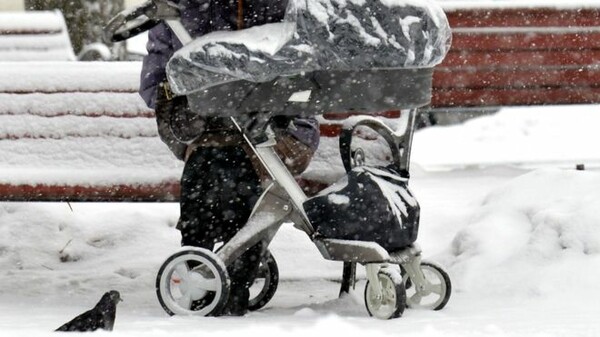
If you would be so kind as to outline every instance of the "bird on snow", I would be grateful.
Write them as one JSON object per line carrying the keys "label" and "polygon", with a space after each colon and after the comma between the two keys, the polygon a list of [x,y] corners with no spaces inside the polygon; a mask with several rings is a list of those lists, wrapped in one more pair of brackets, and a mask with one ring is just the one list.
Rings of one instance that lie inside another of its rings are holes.
{"label": "bird on snow", "polygon": [[116,307],[118,302],[122,301],[119,292],[115,290],[111,290],[103,295],[102,297],[95,307],[85,312],[66,323],[54,331],[75,331],[79,332],[94,331],[98,329],[102,329],[112,331],[114,324],[116,312]]}

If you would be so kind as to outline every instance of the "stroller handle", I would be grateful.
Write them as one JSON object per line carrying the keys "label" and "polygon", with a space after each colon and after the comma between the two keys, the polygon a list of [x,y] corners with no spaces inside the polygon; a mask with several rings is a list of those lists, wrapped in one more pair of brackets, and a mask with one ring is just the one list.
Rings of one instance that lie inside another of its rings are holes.
{"label": "stroller handle", "polygon": [[179,17],[179,11],[176,5],[167,0],[149,0],[137,6],[123,11],[122,11],[112,18],[105,27],[103,38],[105,43],[119,42],[135,36],[154,27],[162,21]]}

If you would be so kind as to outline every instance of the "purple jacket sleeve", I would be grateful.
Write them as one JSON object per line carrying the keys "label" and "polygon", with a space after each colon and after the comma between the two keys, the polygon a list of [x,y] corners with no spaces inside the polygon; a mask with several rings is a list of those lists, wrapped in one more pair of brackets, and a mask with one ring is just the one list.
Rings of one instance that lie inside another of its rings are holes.
{"label": "purple jacket sleeve", "polygon": [[147,47],[148,53],[144,58],[142,67],[139,93],[149,107],[155,109],[156,91],[159,84],[166,79],[166,73],[165,69],[168,61],[174,53],[173,38],[172,33],[163,22],[149,31]]}
{"label": "purple jacket sleeve", "polygon": [[[139,93],[149,107],[156,110],[156,97],[157,89],[160,83],[166,80],[166,66],[169,60],[177,49],[181,48],[181,45],[166,24],[161,23],[149,31],[147,49],[149,54],[144,57],[142,69]],[[294,127],[288,128],[287,132],[291,134],[302,142],[314,149],[318,148],[319,140],[319,129],[318,122],[313,118],[296,118],[294,121]],[[192,32],[192,36],[198,36],[204,34],[209,31],[209,20],[205,18],[193,20],[193,18],[199,17],[196,9],[199,5],[195,2],[186,2],[188,10],[183,12],[182,20],[188,31]],[[186,120],[181,118],[176,120]]]}

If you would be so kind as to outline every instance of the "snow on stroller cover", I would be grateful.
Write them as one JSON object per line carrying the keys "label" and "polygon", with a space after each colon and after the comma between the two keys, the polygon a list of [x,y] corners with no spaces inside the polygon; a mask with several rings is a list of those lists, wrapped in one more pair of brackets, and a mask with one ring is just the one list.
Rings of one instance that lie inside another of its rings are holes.
{"label": "snow on stroller cover", "polygon": [[196,39],[175,54],[168,64],[167,73],[173,92],[178,95],[187,95],[192,108],[201,114],[228,116],[260,110],[281,114],[312,114],[353,111],[374,112],[392,108],[412,108],[428,104],[431,94],[431,68],[442,61],[450,46],[451,32],[444,11],[432,0],[289,0],[284,20],[236,31],[213,32]]}

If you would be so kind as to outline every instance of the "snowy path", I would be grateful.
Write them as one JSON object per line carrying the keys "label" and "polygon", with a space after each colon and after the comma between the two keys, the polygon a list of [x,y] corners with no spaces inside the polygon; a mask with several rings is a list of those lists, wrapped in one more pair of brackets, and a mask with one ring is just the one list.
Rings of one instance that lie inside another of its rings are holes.
{"label": "snowy path", "polygon": [[[4,289],[14,288],[12,292],[0,291],[0,336],[21,336],[44,335],[64,321],[93,305],[103,291],[120,285],[125,301],[120,305],[114,335],[174,336],[199,334],[236,335],[244,331],[265,331],[270,335],[305,335],[312,332],[344,333],[350,335],[368,334],[422,336],[524,336],[592,336],[600,334],[600,306],[596,305],[600,289],[578,289],[578,285],[566,283],[567,289],[538,294],[514,293],[482,289],[461,289],[460,278],[454,275],[456,289],[447,308],[439,312],[407,310],[402,318],[387,323],[368,317],[362,303],[363,281],[349,299],[336,299],[339,283],[322,279],[336,279],[339,275],[339,264],[323,261],[308,240],[303,240],[303,234],[291,228],[284,228],[271,247],[279,262],[283,280],[274,299],[265,309],[242,318],[226,318],[168,317],[157,304],[153,289],[153,269],[133,283],[107,278],[111,263],[122,264],[116,258],[130,258],[121,252],[106,258],[102,265],[86,269],[96,281],[90,281],[80,275],[62,276],[72,287],[59,287],[60,279],[50,279],[52,274],[46,270],[47,284],[42,284],[28,273],[15,273],[12,280],[3,279]],[[420,238],[426,256],[443,253],[485,194],[523,172],[512,169],[492,169],[471,172],[415,173],[413,187],[421,201],[424,213]],[[137,225],[158,213],[168,213],[176,218],[177,210],[176,205],[112,205],[74,204],[75,213],[83,217],[94,215],[97,222],[103,222],[108,214],[119,213],[122,218],[130,220],[141,215]],[[160,242],[147,241],[147,247],[126,248],[135,255],[138,249],[149,250],[145,268],[152,268],[152,260],[160,261],[160,255],[169,249],[161,249],[161,253],[152,252],[152,247]],[[30,206],[59,214],[64,205],[50,204]],[[176,249],[176,234],[168,240],[172,249]],[[547,275],[551,279],[564,277],[571,279],[574,275]],[[45,274],[43,268],[34,273]],[[484,275],[482,281],[489,280]]]}
{"label": "snowy path", "polygon": [[[44,336],[69,319],[94,305],[103,292],[113,288],[121,291],[124,301],[119,307],[114,336],[239,336],[326,335],[477,336],[600,336],[600,314],[600,214],[600,173],[594,170],[583,172],[556,169],[530,170],[502,166],[483,168],[463,168],[445,172],[426,171],[414,164],[411,186],[422,207],[422,221],[418,240],[426,257],[440,262],[446,266],[453,281],[453,295],[447,307],[439,312],[407,310],[401,319],[381,321],[368,317],[362,301],[363,280],[349,299],[337,299],[341,264],[323,260],[305,235],[289,226],[282,227],[271,247],[279,265],[282,282],[272,302],[264,309],[241,318],[168,317],[159,306],[154,293],[155,274],[161,262],[178,248],[179,235],[173,227],[178,215],[177,204],[73,204],[73,212],[64,204],[24,203],[0,203],[0,316],[0,336]],[[506,145],[487,155],[509,162],[516,157],[534,161],[552,155],[550,150],[538,151],[569,140],[575,158],[561,152],[555,156],[566,163],[581,157],[597,160],[600,155],[592,144],[597,144],[593,128],[596,117],[591,113],[573,111],[574,120],[565,120],[560,115],[540,109],[539,113],[506,113],[487,119],[475,120],[460,127],[430,129],[415,137],[415,161],[424,165],[471,162],[485,157],[486,144]],[[490,129],[505,128],[493,137],[481,137]],[[519,137],[510,132],[510,125],[520,127]],[[461,151],[451,152],[455,146],[462,146]],[[529,148],[516,143],[535,145]],[[557,132],[565,137],[556,139]],[[523,121],[513,121],[522,115]]]}

